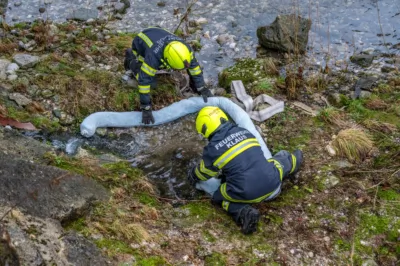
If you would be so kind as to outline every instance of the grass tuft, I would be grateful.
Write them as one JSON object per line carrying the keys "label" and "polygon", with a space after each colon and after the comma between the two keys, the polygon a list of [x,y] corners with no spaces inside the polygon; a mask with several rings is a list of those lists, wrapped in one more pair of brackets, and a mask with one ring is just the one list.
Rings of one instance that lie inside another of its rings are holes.
{"label": "grass tuft", "polygon": [[349,161],[354,162],[359,162],[365,159],[371,150],[373,148],[374,144],[370,136],[363,131],[359,129],[353,128],[342,130],[338,133],[336,138],[332,141],[332,145],[336,151],[338,155],[346,157]]}

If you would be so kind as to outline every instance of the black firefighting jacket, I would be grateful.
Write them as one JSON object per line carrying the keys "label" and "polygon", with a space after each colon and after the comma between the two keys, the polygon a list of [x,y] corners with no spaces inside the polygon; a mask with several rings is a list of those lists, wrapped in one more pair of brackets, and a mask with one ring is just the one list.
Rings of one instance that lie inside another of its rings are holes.
{"label": "black firefighting jacket", "polygon": [[220,127],[209,139],[208,145],[204,148],[201,162],[193,171],[194,176],[199,180],[204,181],[221,173],[226,180],[214,194],[213,198],[220,198],[222,197],[231,202],[244,202],[251,203],[260,202],[266,198],[281,184],[282,176],[282,169],[279,163],[272,159],[265,159],[258,140],[247,130],[228,122]]}
{"label": "black firefighting jacket", "polygon": [[156,71],[162,68],[170,68],[163,59],[164,49],[171,41],[178,41],[184,43],[188,48],[191,53],[192,58],[190,66],[188,70],[189,75],[192,77],[196,89],[203,87],[204,83],[203,74],[198,62],[193,53],[191,47],[184,42],[181,38],[161,28],[153,27],[144,30],[137,35],[133,40],[132,47],[133,52],[142,63],[142,65],[137,77],[139,85],[140,101],[142,105],[148,105],[151,103],[150,98],[150,85],[154,82]]}

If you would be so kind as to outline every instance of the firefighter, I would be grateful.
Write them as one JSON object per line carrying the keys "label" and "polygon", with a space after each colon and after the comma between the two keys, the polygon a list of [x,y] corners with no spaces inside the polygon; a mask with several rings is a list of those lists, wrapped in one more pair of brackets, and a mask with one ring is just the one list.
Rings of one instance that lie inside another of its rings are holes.
{"label": "firefighter", "polygon": [[150,94],[150,86],[154,83],[156,71],[163,68],[168,69],[181,70],[186,69],[198,94],[202,96],[205,102],[207,102],[207,97],[211,97],[212,93],[205,85],[202,71],[198,62],[193,53],[191,47],[184,42],[181,38],[161,28],[153,27],[144,30],[135,37],[132,42],[132,49],[128,48],[125,52],[124,66],[126,70],[131,70],[138,83],[140,99],[140,106],[142,113],[142,123],[147,124],[154,123],[154,119],[152,112]]}
{"label": "firefighter", "polygon": [[188,177],[190,183],[198,188],[200,183],[206,184],[209,182],[198,182],[208,180],[214,182],[215,177],[221,178],[221,184],[216,186],[214,191],[208,191],[212,196],[212,202],[226,210],[240,227],[244,234],[255,233],[260,215],[258,210],[254,208],[249,204],[272,200],[280,194],[282,181],[285,177],[295,174],[299,169],[302,162],[302,152],[298,149],[292,154],[286,151],[280,151],[270,159],[266,160],[257,139],[249,131],[230,122],[226,114],[219,107],[208,106],[200,110],[196,119],[196,128],[199,134],[208,139],[208,145],[204,148],[202,158],[199,164],[190,171]]}

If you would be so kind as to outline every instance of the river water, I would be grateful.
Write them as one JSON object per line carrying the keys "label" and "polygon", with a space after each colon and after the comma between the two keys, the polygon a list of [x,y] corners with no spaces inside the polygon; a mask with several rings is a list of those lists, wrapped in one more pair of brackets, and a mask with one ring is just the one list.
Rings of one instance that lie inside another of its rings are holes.
{"label": "river water", "polygon": [[[203,66],[207,77],[215,82],[216,74],[224,68],[233,64],[234,59],[244,57],[255,57],[257,44],[256,30],[258,26],[269,24],[280,14],[297,13],[312,20],[312,27],[309,37],[309,51],[306,55],[318,64],[323,64],[329,54],[330,62],[337,60],[346,59],[351,55],[362,50],[378,51],[399,54],[399,50],[392,47],[400,42],[400,0],[394,0],[285,0],[212,0],[208,1],[198,1],[193,7],[189,19],[195,20],[203,17],[209,22],[203,25],[203,33],[208,32],[209,38],[200,35],[203,47],[197,55]],[[183,12],[187,6],[187,1],[175,0],[131,0],[131,7],[123,18],[109,23],[109,27],[124,32],[136,32],[148,26],[158,25],[171,30],[175,29]],[[82,7],[94,9],[111,1],[107,0],[28,0],[24,1],[16,0],[9,0],[6,15],[6,21],[11,24],[23,21],[31,21],[38,18],[46,18],[56,21],[63,21],[76,9]],[[216,40],[220,34],[228,34],[232,36],[231,40],[221,46]],[[46,12],[39,14],[39,8],[46,6]],[[158,2],[164,2],[165,6],[159,7]],[[107,16],[100,11],[99,16]]]}

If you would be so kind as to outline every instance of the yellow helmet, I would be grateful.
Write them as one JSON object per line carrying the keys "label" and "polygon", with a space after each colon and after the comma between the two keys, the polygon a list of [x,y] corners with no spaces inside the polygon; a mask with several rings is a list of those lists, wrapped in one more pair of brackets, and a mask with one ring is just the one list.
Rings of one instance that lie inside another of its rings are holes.
{"label": "yellow helmet", "polygon": [[203,108],[202,108],[198,114],[196,120],[196,128],[197,132],[207,138],[218,129],[218,127],[226,121],[228,121],[228,117],[227,116],[220,108],[212,106],[208,106]]}
{"label": "yellow helmet", "polygon": [[193,56],[192,54],[189,50],[187,46],[181,42],[177,41],[173,41],[167,45],[164,50],[163,55],[165,60],[168,64],[168,65],[174,69],[180,69],[189,68]]}

